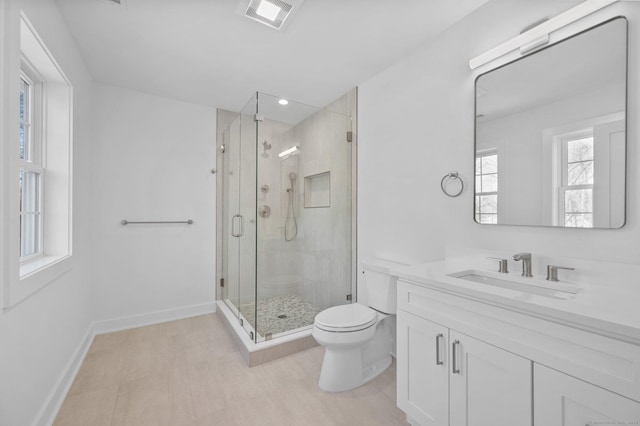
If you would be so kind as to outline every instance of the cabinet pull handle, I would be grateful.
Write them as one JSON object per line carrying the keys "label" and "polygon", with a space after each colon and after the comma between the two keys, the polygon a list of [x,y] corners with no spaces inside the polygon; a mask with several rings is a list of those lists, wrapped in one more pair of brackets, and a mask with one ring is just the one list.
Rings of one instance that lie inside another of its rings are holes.
{"label": "cabinet pull handle", "polygon": [[441,333],[440,333],[436,335],[436,364],[439,365],[443,365],[444,363],[442,359],[441,358],[441,343],[440,345],[441,339],[445,336]]}
{"label": "cabinet pull handle", "polygon": [[457,361],[457,347],[460,343],[459,340],[454,340],[452,343],[452,373],[455,374],[460,374],[460,369],[458,368]]}

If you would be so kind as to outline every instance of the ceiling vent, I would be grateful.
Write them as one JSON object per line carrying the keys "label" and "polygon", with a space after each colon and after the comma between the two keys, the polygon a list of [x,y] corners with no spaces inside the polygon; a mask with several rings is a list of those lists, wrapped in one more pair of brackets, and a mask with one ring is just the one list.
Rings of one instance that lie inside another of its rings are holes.
{"label": "ceiling vent", "polygon": [[246,8],[245,16],[275,29],[280,30],[287,19],[291,14],[295,6],[282,0],[251,0],[247,9]]}

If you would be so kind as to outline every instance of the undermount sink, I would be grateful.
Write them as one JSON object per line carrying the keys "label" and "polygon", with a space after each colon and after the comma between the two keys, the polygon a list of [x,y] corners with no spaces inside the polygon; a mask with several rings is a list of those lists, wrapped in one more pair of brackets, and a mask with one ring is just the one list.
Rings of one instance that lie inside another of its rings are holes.
{"label": "undermount sink", "polygon": [[573,298],[581,290],[564,284],[543,282],[537,280],[533,281],[529,278],[523,278],[510,276],[506,273],[504,278],[499,278],[490,273],[474,270],[466,270],[457,273],[449,274],[448,276],[476,283],[514,290],[524,293],[534,294],[551,298],[564,300]]}

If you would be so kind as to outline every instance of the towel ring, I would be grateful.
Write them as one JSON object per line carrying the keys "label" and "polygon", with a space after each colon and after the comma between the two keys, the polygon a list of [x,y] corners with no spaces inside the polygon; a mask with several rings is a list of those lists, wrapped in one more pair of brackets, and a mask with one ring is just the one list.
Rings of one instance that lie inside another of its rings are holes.
{"label": "towel ring", "polygon": [[[441,183],[441,188],[444,194],[450,197],[457,197],[463,192],[464,188],[464,182],[460,177],[457,171],[454,171],[447,174],[442,178]],[[449,192],[446,188],[445,182],[449,180],[459,181],[460,184],[460,188],[458,192]]]}

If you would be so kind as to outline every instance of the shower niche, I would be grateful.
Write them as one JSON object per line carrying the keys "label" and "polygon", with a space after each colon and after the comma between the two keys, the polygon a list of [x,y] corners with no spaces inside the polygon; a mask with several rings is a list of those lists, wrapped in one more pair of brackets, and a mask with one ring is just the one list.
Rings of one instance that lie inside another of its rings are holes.
{"label": "shower niche", "polygon": [[318,108],[291,101],[281,102],[281,98],[257,92],[239,113],[218,110],[218,141],[217,166],[218,258],[217,262],[218,300],[250,341],[255,344],[288,336],[301,335],[309,336],[315,315],[323,309],[349,302],[355,282],[355,231],[353,226],[355,207],[355,141],[349,141],[346,134],[354,132],[356,93],[355,89],[325,107]]}
{"label": "shower niche", "polygon": [[325,172],[305,177],[305,189],[304,208],[311,208],[330,207],[331,201],[331,171]]}

